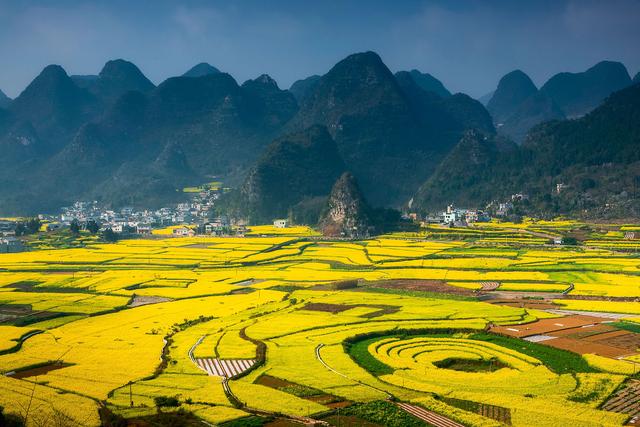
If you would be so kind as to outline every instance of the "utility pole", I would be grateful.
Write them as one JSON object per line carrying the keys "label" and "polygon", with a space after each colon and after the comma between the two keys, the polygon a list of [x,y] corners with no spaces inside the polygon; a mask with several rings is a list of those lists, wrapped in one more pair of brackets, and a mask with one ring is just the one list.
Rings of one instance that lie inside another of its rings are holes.
{"label": "utility pole", "polygon": [[132,398],[132,383],[133,382],[129,381],[129,390],[130,402],[130,406],[133,407],[134,405]]}
{"label": "utility pole", "polygon": [[33,384],[33,388],[31,393],[26,411],[24,419],[26,425],[26,423],[27,423],[31,405],[34,397],[36,385],[37,383],[37,375]]}

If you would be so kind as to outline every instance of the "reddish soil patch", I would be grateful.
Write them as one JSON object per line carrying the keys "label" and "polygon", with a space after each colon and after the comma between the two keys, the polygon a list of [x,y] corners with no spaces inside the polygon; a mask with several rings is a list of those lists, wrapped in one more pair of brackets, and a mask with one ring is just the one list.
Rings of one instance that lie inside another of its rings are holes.
{"label": "reddish soil patch", "polygon": [[444,281],[438,280],[423,280],[402,279],[398,280],[385,280],[381,281],[367,282],[367,286],[391,289],[401,289],[413,291],[420,291],[444,293],[469,296],[473,296],[477,295],[474,291],[446,284]]}
{"label": "reddish soil patch", "polygon": [[580,328],[584,326],[598,324],[606,320],[606,319],[588,316],[578,315],[574,315],[558,318],[543,319],[530,323],[521,325],[501,326],[495,326],[491,328],[492,332],[515,337],[525,337],[542,334],[549,334],[552,332],[576,328]]}
{"label": "reddish soil patch", "polygon": [[605,324],[596,324],[596,325],[584,327],[561,330],[550,333],[550,335],[567,338],[576,339],[587,339],[591,338],[598,339],[595,337],[598,337],[609,332],[618,331],[617,329],[612,327]]}
{"label": "reddish soil patch", "polygon": [[617,331],[598,336],[590,337],[592,341],[628,350],[635,352],[640,348],[640,334],[627,331]]}
{"label": "reddish soil patch", "polygon": [[295,383],[282,379],[268,375],[261,375],[254,383],[258,384],[273,388],[277,388],[289,386],[296,385]]}
{"label": "reddish soil patch", "polygon": [[553,347],[574,352],[580,354],[596,354],[601,356],[615,358],[633,353],[628,350],[585,340],[579,340],[561,337],[544,341],[543,344]]}
{"label": "reddish soil patch", "polygon": [[37,376],[44,375],[49,372],[67,367],[73,365],[66,363],[53,363],[29,369],[18,371],[11,375],[12,378],[20,379]]}
{"label": "reddish soil patch", "polygon": [[627,331],[620,330],[606,324],[607,319],[581,315],[574,315],[559,318],[543,319],[529,324],[492,327],[490,331],[509,336],[523,338],[538,335],[548,335],[556,338],[545,340],[539,343],[552,347],[570,351],[580,354],[596,354],[601,356],[615,358],[636,353],[640,343],[640,335]]}

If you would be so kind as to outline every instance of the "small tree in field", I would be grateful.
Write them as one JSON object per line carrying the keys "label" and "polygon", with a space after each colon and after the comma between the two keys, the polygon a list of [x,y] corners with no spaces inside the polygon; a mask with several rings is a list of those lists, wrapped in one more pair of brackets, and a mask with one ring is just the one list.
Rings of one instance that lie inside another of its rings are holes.
{"label": "small tree in field", "polygon": [[31,234],[37,233],[40,229],[41,225],[41,221],[37,218],[32,218],[27,221],[26,226],[28,233]]}
{"label": "small tree in field", "polygon": [[107,228],[102,234],[102,238],[107,242],[116,242],[118,239],[118,234],[114,232],[111,228]]}
{"label": "small tree in field", "polygon": [[91,220],[87,222],[86,227],[87,231],[88,231],[92,234],[96,234],[99,230],[100,229],[100,225],[94,220]]}

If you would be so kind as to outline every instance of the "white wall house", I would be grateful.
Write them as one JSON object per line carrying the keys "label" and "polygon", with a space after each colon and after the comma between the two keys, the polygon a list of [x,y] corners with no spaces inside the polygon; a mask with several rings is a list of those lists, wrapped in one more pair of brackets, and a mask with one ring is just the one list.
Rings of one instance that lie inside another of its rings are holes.
{"label": "white wall house", "polygon": [[289,221],[286,219],[277,219],[273,221],[273,226],[277,228],[287,228],[289,225]]}

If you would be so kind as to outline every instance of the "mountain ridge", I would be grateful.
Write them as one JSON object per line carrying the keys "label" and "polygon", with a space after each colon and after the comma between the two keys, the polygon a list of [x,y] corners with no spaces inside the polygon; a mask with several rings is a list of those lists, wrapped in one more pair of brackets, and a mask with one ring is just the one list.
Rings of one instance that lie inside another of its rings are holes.
{"label": "mountain ridge", "polygon": [[[640,180],[640,105],[640,85],[633,85],[614,93],[600,106],[580,119],[553,121],[536,125],[519,148],[505,152],[495,151],[487,157],[481,168],[474,168],[472,162],[462,156],[455,162],[443,163],[438,171],[423,186],[414,199],[414,206],[419,209],[433,210],[443,208],[446,203],[461,203],[480,207],[494,200],[510,200],[510,194],[523,193],[530,197],[520,208],[522,213],[552,216],[562,213],[570,213],[593,218],[633,217],[640,215],[640,198],[636,188]],[[465,152],[462,140],[452,152]],[[556,189],[556,184],[562,184],[562,190]]]}
{"label": "mountain ridge", "polygon": [[[0,211],[21,214],[51,211],[79,199],[153,208],[182,199],[181,188],[200,184],[213,175],[223,177],[226,185],[240,190],[252,172],[277,165],[284,157],[291,173],[279,173],[292,182],[303,182],[271,212],[259,212],[261,221],[287,215],[296,221],[315,223],[331,189],[325,178],[323,190],[301,191],[312,186],[302,176],[317,167],[325,172],[313,174],[319,180],[323,174],[333,179],[344,170],[351,171],[364,197],[376,207],[400,207],[427,187],[443,189],[439,202],[451,197],[448,186],[477,175],[478,166],[495,175],[482,176],[459,187],[460,201],[479,203],[488,197],[488,183],[493,186],[492,198],[508,197],[510,191],[531,191],[532,205],[549,210],[549,203],[539,201],[554,181],[566,181],[573,189],[590,187],[586,176],[593,171],[595,187],[585,190],[591,199],[579,202],[593,207],[605,199],[604,188],[618,195],[614,182],[629,193],[631,189],[620,174],[640,174],[627,163],[611,156],[611,146],[633,159],[634,127],[618,116],[624,112],[634,117],[633,109],[619,105],[597,115],[621,127],[605,126],[588,114],[590,126],[597,126],[599,137],[611,143],[601,147],[578,125],[563,121],[565,114],[546,90],[517,96],[508,118],[496,128],[489,112],[480,102],[460,93],[447,96],[422,88],[415,80],[428,73],[391,72],[376,52],[362,52],[345,57],[323,75],[300,81],[283,91],[274,79],[265,74],[239,84],[230,74],[218,72],[195,77],[173,76],[155,87],[134,64],[123,60],[108,61],[99,75],[69,76],[61,66],[48,65],[6,109],[0,108]],[[297,155],[266,155],[278,140],[320,127],[332,142],[321,150],[301,149]],[[604,161],[621,165],[616,169],[605,169],[570,145],[558,149],[558,138],[587,146]],[[255,187],[263,200],[278,199],[288,184]],[[315,165],[307,151],[319,156],[332,152],[335,161]],[[575,161],[558,164],[555,158],[544,154],[545,146],[557,156],[571,156]],[[434,204],[434,196],[416,197],[416,206]],[[621,75],[619,64],[596,66],[597,75],[609,75],[598,68],[615,67],[614,75]],[[519,150],[510,148],[504,134],[523,144]],[[575,213],[575,206],[555,200],[558,208]],[[557,141],[550,145],[537,145],[530,141]],[[298,155],[306,167],[301,169],[293,159]],[[620,97],[612,95],[604,105]]]}

